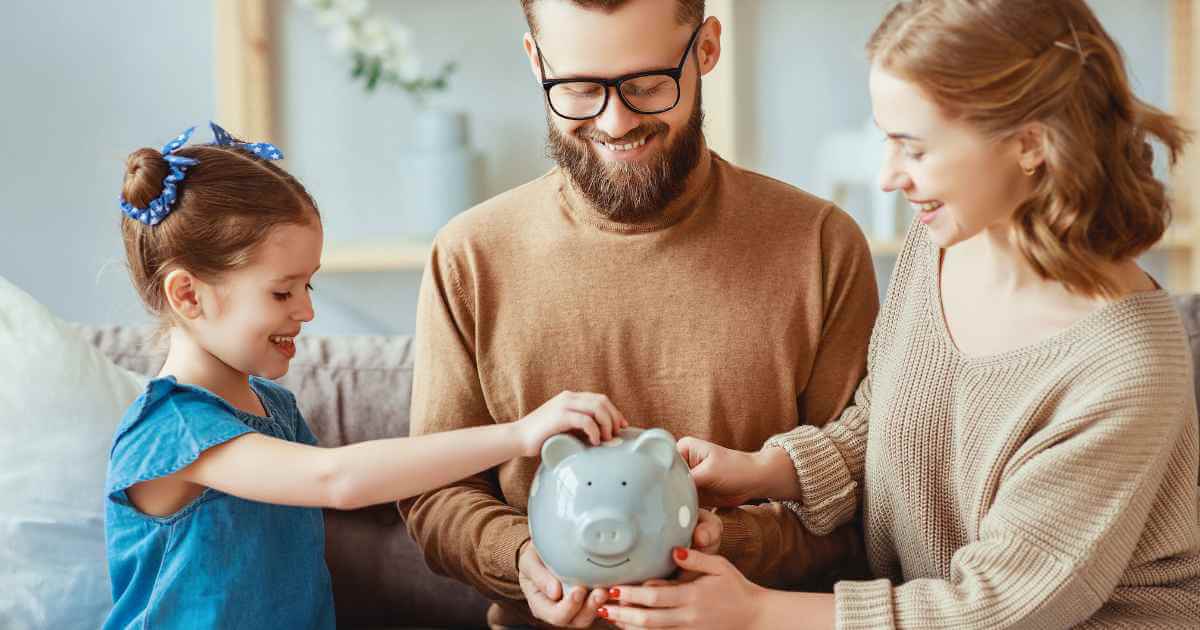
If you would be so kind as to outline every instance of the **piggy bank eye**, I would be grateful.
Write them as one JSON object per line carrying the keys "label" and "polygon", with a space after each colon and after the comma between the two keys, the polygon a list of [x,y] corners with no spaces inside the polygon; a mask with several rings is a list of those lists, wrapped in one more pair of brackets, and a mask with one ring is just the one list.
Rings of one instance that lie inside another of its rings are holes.
{"label": "piggy bank eye", "polygon": [[622,481],[621,484],[623,486],[627,486],[627,482],[626,481]]}
{"label": "piggy bank eye", "polygon": [[587,484],[588,487],[592,486],[592,482],[590,481],[588,481]]}

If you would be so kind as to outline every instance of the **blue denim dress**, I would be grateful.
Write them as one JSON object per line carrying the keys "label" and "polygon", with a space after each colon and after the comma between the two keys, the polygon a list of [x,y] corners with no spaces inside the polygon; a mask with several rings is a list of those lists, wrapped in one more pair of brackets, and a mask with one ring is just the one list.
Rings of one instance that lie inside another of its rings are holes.
{"label": "blue denim dress", "polygon": [[114,605],[104,625],[105,630],[119,628],[335,628],[335,620],[330,577],[324,558],[324,529],[321,509],[281,506],[241,499],[207,487],[199,497],[170,517],[153,517],[140,512],[130,503],[125,490],[137,483],[169,475],[188,466],[207,449],[252,431],[294,442],[316,444],[289,391],[269,381],[252,377],[250,384],[269,414],[266,418],[242,412],[203,388],[178,384],[173,376],[154,379],[128,410],[114,437],[106,480],[106,545]]}

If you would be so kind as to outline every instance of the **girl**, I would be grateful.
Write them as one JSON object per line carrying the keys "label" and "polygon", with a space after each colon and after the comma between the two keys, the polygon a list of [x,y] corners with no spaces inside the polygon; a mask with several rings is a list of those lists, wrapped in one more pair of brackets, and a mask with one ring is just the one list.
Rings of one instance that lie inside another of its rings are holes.
{"label": "girl", "polygon": [[107,478],[106,536],[114,606],[104,627],[333,628],[335,622],[329,574],[325,564],[322,507],[350,509],[415,495],[520,456],[536,456],[546,437],[567,430],[580,430],[596,444],[629,423],[603,395],[564,392],[519,421],[421,437],[381,440],[328,449],[318,447],[290,392],[268,380],[284,375],[295,352],[294,339],[313,316],[309,283],[319,266],[323,234],[316,204],[297,180],[271,162],[283,156],[273,145],[239,143],[214,124],[215,144],[185,147],[191,129],[158,151],[146,148],[129,155],[122,193],[122,230],[132,281],[149,310],[159,318],[170,347],[162,370],[130,408],[114,436]]}
{"label": "girl", "polygon": [[821,535],[861,514],[874,581],[842,581],[831,595],[768,591],[750,583],[723,559],[692,551],[678,555],[680,567],[707,574],[688,585],[622,587],[603,613],[623,627],[695,627],[984,628],[1196,628],[1200,622],[1200,525],[1197,521],[1198,423],[1185,330],[1169,296],[1134,261],[1162,236],[1170,216],[1164,185],[1153,177],[1148,136],[1160,140],[1174,159],[1186,138],[1174,119],[1133,97],[1119,50],[1083,0],[912,0],[895,6],[869,40],[870,88],[874,115],[890,146],[881,174],[882,188],[902,191],[917,210],[870,344],[867,376],[840,419],[822,428],[805,426],[772,438],[759,453],[741,453],[698,440],[681,440],[699,486],[717,503],[739,504],[746,496],[786,499],[809,529]]}

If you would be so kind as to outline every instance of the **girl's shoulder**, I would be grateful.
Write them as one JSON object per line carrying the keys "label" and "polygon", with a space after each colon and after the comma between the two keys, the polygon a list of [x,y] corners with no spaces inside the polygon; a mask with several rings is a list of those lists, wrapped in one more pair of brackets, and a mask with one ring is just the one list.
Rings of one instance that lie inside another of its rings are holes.
{"label": "girl's shoulder", "polygon": [[219,397],[201,388],[178,383],[172,375],[151,380],[142,393],[130,406],[115,433],[110,451],[107,487],[109,493],[120,491],[140,482],[172,474],[192,463],[206,449],[255,430],[242,421],[234,408]]}
{"label": "girl's shoulder", "polygon": [[239,412],[226,401],[203,388],[178,382],[174,376],[165,376],[150,380],[143,391],[127,410],[116,432],[113,442],[119,442],[125,436],[151,425],[163,427],[178,424],[199,431],[211,425],[232,421],[238,422]]}

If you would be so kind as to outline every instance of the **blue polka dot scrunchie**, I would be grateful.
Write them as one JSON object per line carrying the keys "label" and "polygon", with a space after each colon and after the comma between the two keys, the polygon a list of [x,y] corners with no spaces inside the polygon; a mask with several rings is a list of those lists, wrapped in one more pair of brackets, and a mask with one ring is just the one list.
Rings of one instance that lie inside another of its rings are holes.
{"label": "blue polka dot scrunchie", "polygon": [[[162,193],[143,208],[136,208],[121,196],[119,199],[121,208],[124,214],[149,226],[157,226],[170,212],[178,196],[177,186],[184,178],[189,167],[199,164],[196,159],[173,155],[176,151],[187,143],[195,129],[193,125],[162,147],[163,159],[170,165],[168,174],[164,179]],[[276,146],[269,143],[250,143],[238,142],[224,129],[210,120],[210,126],[214,135],[214,146],[232,146],[249,152],[265,160],[277,160],[283,158],[283,154]]]}

